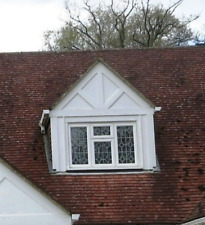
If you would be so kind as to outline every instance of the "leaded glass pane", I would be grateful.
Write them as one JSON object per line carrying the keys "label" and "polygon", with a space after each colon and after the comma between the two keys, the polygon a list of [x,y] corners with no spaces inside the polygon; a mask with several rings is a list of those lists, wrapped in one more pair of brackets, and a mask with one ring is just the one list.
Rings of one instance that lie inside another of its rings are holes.
{"label": "leaded glass pane", "polygon": [[118,148],[118,152],[119,162],[121,164],[131,163],[135,163],[135,158],[134,145],[133,130],[133,126],[118,126],[117,129]]}
{"label": "leaded glass pane", "polygon": [[95,136],[110,135],[110,126],[96,126],[92,129],[94,129],[94,134]]}
{"label": "leaded glass pane", "polygon": [[95,164],[111,164],[112,162],[111,146],[111,142],[94,142],[95,156]]}
{"label": "leaded glass pane", "polygon": [[72,127],[71,130],[71,140],[72,158],[72,164],[88,164],[88,157],[87,140],[87,128],[85,127]]}

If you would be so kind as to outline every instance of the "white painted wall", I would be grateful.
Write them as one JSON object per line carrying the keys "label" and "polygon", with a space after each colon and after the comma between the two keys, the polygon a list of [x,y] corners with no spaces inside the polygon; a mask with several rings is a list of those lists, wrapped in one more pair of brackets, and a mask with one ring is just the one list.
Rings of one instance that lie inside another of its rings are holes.
{"label": "white painted wall", "polygon": [[15,172],[4,163],[0,159],[0,224],[3,225],[72,225],[70,214],[63,209],[35,188],[22,177]]}

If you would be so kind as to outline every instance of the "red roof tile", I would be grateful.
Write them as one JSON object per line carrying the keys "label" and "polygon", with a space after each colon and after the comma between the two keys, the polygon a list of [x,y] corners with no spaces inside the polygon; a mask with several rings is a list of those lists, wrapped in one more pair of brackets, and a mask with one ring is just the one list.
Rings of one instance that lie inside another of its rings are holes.
{"label": "red roof tile", "polygon": [[[0,54],[0,91],[1,95],[0,102],[0,156],[9,162],[13,167],[43,190],[69,211],[81,214],[79,224],[123,224],[127,223],[140,224],[176,224],[205,215],[204,207],[202,211],[199,206],[205,206],[201,202],[205,194],[205,98],[205,47],[189,47],[187,48],[162,49],[93,51],[62,53],[18,53]],[[50,175],[47,167],[43,139],[38,126],[41,116],[42,110],[51,107],[59,98],[86,70],[97,58],[103,58],[108,64],[142,93],[157,106],[161,106],[162,110],[155,117],[156,150],[161,171],[157,173],[117,174],[83,175]]]}

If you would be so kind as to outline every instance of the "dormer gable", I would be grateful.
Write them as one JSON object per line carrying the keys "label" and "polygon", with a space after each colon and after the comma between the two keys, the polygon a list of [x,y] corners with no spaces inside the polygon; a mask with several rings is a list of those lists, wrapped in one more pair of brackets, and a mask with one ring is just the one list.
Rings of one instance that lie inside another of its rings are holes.
{"label": "dormer gable", "polygon": [[[52,170],[58,172],[90,170],[141,169],[152,170],[156,167],[156,159],[154,137],[153,115],[156,109],[153,103],[152,103],[108,65],[102,60],[97,60],[87,71],[63,96],[54,106],[49,112],[50,121],[51,141],[48,147],[51,151],[52,163]],[[42,116],[40,124],[44,127],[43,122],[46,116]]]}
{"label": "dormer gable", "polygon": [[142,114],[143,113],[154,113],[154,105],[147,99],[138,91],[134,88],[124,79],[116,72],[112,69],[102,60],[99,60],[90,67],[87,72],[76,84],[76,85],[69,90],[55,106],[51,111],[51,115],[62,115],[73,116],[79,115],[83,116],[88,114],[97,115],[100,113],[104,115],[116,115],[124,113],[129,114],[138,113]]}

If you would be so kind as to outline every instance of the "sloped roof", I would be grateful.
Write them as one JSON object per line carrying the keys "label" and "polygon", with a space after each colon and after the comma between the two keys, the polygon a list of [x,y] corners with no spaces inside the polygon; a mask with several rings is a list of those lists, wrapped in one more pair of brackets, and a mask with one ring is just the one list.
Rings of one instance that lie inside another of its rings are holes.
{"label": "sloped roof", "polygon": [[98,65],[101,64],[103,65],[109,70],[116,76],[132,90],[146,102],[149,106],[154,108],[155,107],[153,103],[148,99],[140,92],[128,82],[125,78],[121,77],[121,75],[115,71],[114,72],[113,68],[108,65],[102,58],[98,58],[92,65],[87,68],[85,74],[82,74],[78,80],[70,86],[66,92],[58,99],[58,102],[57,102],[50,108],[53,109],[59,104],[59,102],[63,101],[64,98],[71,92],[73,91],[71,90],[76,88],[75,87],[86,77],[90,70],[91,71],[98,63]]}
{"label": "sloped roof", "polygon": [[[106,224],[110,223],[117,224],[131,223],[140,224],[175,224],[187,221],[204,215],[204,210],[197,210],[205,194],[205,108],[205,47],[190,47],[186,48],[131,50],[81,51],[66,53],[4,53],[0,55],[0,156],[7,161],[24,176],[44,191],[71,213],[81,213],[79,224]],[[99,58],[103,60],[142,93],[148,99],[158,106],[162,106],[162,111],[156,114],[155,119],[156,149],[161,172],[155,173],[111,174],[87,175],[50,175],[48,171],[42,135],[38,126],[43,109],[49,109],[70,86],[79,79],[94,62]]]}

